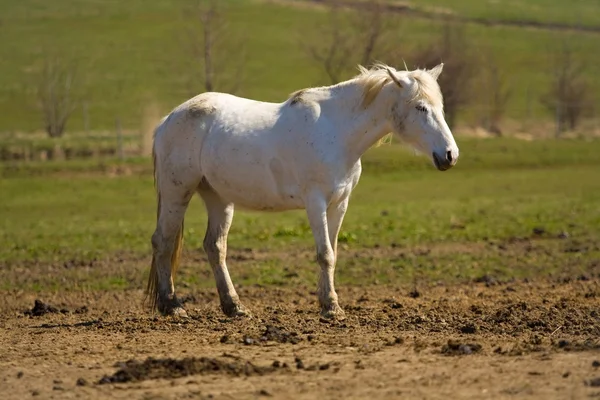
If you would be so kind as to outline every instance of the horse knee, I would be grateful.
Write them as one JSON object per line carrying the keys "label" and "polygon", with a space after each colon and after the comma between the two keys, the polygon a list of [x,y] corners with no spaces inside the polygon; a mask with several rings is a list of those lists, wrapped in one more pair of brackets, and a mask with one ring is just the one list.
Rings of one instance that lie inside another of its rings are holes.
{"label": "horse knee", "polygon": [[218,240],[209,235],[207,235],[204,240],[203,243],[203,247],[205,251],[208,255],[218,255],[225,251],[224,245]]}
{"label": "horse knee", "polygon": [[328,249],[329,250],[322,251],[318,251],[317,254],[317,261],[321,267],[330,267],[334,265],[334,254],[332,250]]}

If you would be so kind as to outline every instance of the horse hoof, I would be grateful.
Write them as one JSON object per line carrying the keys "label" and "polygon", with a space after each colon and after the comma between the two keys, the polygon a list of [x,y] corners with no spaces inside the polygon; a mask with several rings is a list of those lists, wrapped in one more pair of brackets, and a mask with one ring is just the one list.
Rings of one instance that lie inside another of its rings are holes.
{"label": "horse hoof", "polygon": [[249,310],[244,306],[240,303],[231,303],[227,304],[222,304],[222,309],[225,315],[232,318],[235,317],[240,317],[249,316],[250,314]]}
{"label": "horse hoof", "polygon": [[174,307],[169,314],[170,316],[180,318],[189,318],[189,317],[186,311],[181,307]]}
{"label": "horse hoof", "polygon": [[344,320],[346,317],[345,313],[341,307],[337,304],[335,305],[327,308],[323,308],[321,311],[321,317],[328,320]]}

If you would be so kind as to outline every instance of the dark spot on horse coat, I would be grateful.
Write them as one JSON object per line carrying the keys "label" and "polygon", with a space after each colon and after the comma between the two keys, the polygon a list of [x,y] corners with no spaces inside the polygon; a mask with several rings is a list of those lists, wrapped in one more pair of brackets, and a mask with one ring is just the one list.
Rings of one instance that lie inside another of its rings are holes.
{"label": "dark spot on horse coat", "polygon": [[399,132],[403,132],[405,128],[405,123],[404,125],[405,117],[398,112],[398,108],[399,107],[395,106],[392,109],[392,117],[394,121],[394,125],[395,129]]}

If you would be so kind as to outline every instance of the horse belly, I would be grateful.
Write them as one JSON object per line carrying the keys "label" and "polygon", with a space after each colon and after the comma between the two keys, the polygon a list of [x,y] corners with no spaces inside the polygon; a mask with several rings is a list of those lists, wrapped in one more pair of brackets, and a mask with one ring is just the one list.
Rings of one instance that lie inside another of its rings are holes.
{"label": "horse belly", "polygon": [[213,189],[224,199],[233,203],[239,208],[263,211],[282,211],[303,208],[303,203],[298,183],[293,174],[285,168],[283,162],[277,159],[272,159],[268,161],[250,163],[238,162],[236,166],[230,166],[226,168],[217,168],[205,173],[207,180]]}

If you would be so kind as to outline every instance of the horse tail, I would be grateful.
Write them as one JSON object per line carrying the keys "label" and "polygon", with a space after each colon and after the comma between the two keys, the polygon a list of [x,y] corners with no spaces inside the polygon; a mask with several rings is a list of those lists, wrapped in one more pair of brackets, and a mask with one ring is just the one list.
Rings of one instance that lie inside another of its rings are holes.
{"label": "horse tail", "polygon": [[[153,246],[153,251],[150,271],[145,294],[146,301],[149,299],[151,309],[156,310],[158,303],[158,278],[155,237],[153,236],[152,244]],[[184,222],[182,221],[181,226],[176,237],[170,263],[171,277],[173,279],[178,268],[183,247],[183,238]],[[157,200],[157,225],[158,227],[161,209],[161,195],[159,178],[157,172],[156,139],[156,129],[152,150],[154,184]]]}

